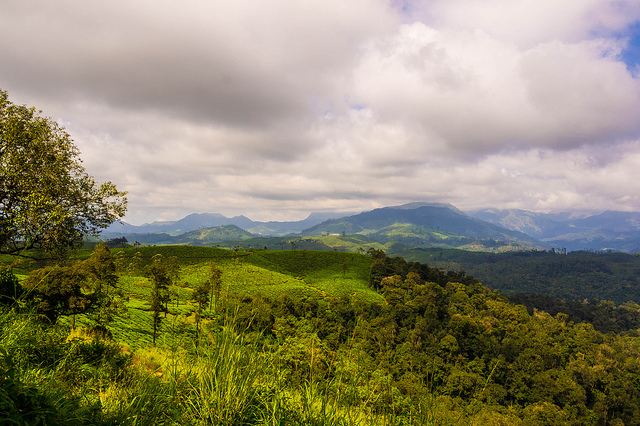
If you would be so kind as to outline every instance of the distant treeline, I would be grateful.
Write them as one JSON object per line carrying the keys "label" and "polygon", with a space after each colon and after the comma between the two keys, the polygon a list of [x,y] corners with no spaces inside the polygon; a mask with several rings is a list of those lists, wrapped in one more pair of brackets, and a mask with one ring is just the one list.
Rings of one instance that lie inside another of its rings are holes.
{"label": "distant treeline", "polygon": [[608,300],[618,305],[631,301],[640,303],[640,256],[623,253],[600,253],[584,251],[576,251],[563,254],[545,251],[530,251],[499,253],[474,252],[446,249],[425,249],[413,251],[410,256],[434,266],[466,272],[480,280],[483,284],[504,294],[518,293],[535,294],[543,294],[561,299],[578,301],[591,300]]}

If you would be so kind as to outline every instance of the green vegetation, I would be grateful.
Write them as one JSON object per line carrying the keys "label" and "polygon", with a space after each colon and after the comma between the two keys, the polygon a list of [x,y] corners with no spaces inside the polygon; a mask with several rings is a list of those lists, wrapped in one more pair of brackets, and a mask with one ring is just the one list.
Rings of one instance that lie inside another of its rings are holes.
{"label": "green vegetation", "polygon": [[[19,424],[154,424],[367,425],[478,424],[553,425],[640,424],[640,391],[634,383],[640,370],[640,339],[636,331],[602,334],[586,323],[571,323],[565,314],[551,315],[512,304],[465,273],[446,271],[371,250],[369,255],[331,251],[279,250],[235,250],[182,246],[161,246],[112,250],[113,265],[117,265],[118,288],[128,297],[126,313],[119,312],[106,326],[108,333],[96,334],[95,321],[87,314],[77,314],[76,331],[70,331],[71,317],[61,317],[55,326],[39,321],[27,297],[0,312],[0,415]],[[92,264],[105,250],[101,254],[78,253],[84,260],[75,267]],[[219,291],[219,301],[209,310],[211,292]],[[155,311],[161,319],[153,330]]]}
{"label": "green vegetation", "polygon": [[[482,250],[495,251],[514,245],[521,247],[531,247],[539,243],[525,234],[515,232],[469,217],[452,206],[414,203],[402,206],[382,208],[352,216],[326,221],[305,231],[306,235],[333,234],[362,235],[374,242],[386,245],[394,244],[406,247],[441,247],[445,248],[460,247]],[[399,249],[394,249],[389,251],[396,254]]]}
{"label": "green vegetation", "polygon": [[486,253],[449,249],[418,249],[403,253],[403,257],[446,269],[466,272],[481,280],[483,284],[504,294],[518,293],[543,294],[561,299],[578,301],[609,300],[619,305],[631,301],[640,304],[640,277],[637,272],[640,267],[640,256],[622,253],[601,253],[580,251],[563,254],[547,251],[526,251],[502,253]]}

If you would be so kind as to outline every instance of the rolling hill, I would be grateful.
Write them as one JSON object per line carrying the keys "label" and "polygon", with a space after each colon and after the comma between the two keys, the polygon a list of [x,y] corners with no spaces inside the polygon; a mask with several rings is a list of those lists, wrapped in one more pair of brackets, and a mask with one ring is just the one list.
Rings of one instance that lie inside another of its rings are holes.
{"label": "rolling hill", "polygon": [[235,225],[227,225],[193,230],[176,236],[165,233],[129,234],[127,236],[128,242],[137,242],[145,244],[175,244],[200,246],[205,245],[215,245],[215,243],[230,241],[241,241],[256,237],[256,236],[242,229]]}
{"label": "rolling hill", "polygon": [[501,227],[470,216],[448,204],[413,203],[400,206],[382,208],[348,217],[326,221],[302,232],[305,235],[336,234],[362,234],[374,241],[384,244],[394,241],[404,245],[419,247],[459,247],[473,245],[499,245],[498,241],[529,247],[540,246],[539,242],[526,234]]}
{"label": "rolling hill", "polygon": [[304,229],[315,225],[325,220],[343,216],[338,213],[327,213],[313,212],[305,220],[278,222],[274,221],[264,222],[254,221],[242,215],[229,218],[217,213],[193,213],[177,221],[158,221],[148,224],[136,226],[124,222],[114,223],[102,233],[107,237],[115,237],[124,235],[164,233],[175,236],[199,229],[220,227],[221,226],[234,225],[251,233],[267,236],[279,236],[297,233]]}

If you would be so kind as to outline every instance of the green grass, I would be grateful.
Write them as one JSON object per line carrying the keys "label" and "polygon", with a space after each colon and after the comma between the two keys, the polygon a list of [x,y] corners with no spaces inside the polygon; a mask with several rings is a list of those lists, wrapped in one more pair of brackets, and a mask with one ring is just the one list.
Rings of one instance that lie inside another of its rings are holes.
{"label": "green grass", "polygon": [[[132,256],[139,251],[147,262],[154,254],[162,254],[165,258],[176,256],[181,267],[176,282],[169,290],[174,292],[167,316],[161,323],[158,344],[162,346],[175,346],[180,340],[193,339],[195,332],[194,313],[197,309],[191,300],[193,289],[198,285],[208,281],[209,262],[214,261],[222,270],[222,298],[229,295],[252,296],[262,296],[274,299],[286,294],[291,297],[309,297],[317,299],[334,298],[349,295],[366,302],[384,302],[383,297],[368,287],[368,275],[372,260],[368,255],[329,251],[318,252],[299,250],[271,251],[257,250],[252,253],[244,250],[237,251],[215,248],[178,246],[158,246],[123,250],[126,256]],[[128,296],[127,314],[118,318],[109,327],[114,338],[133,350],[152,345],[151,318],[149,310],[151,283],[147,277],[130,275],[126,272],[120,276],[119,285]],[[78,315],[75,321],[78,327],[87,327],[91,325],[86,317]],[[62,325],[71,326],[71,318],[65,317],[60,320]]]}

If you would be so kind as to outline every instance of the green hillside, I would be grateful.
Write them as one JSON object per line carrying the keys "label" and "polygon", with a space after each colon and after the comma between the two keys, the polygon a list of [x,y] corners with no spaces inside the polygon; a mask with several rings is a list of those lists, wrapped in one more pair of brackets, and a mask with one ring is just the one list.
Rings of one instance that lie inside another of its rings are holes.
{"label": "green hillside", "polygon": [[625,253],[602,253],[582,251],[563,253],[544,251],[525,251],[498,253],[475,252],[452,249],[413,249],[401,253],[407,259],[447,269],[466,272],[481,280],[483,284],[504,294],[517,293],[536,293],[569,300],[608,300],[620,304],[630,301],[640,304],[640,257]]}
{"label": "green hillside", "polygon": [[177,235],[166,233],[129,234],[128,238],[132,243],[134,241],[145,244],[165,245],[170,244],[201,245],[215,245],[218,243],[228,241],[240,241],[249,239],[256,236],[242,229],[235,225],[220,226],[200,229],[178,234]]}
{"label": "green hillside", "polygon": [[[562,312],[555,317],[540,311],[530,312],[485,287],[470,275],[391,257],[379,251],[367,255],[337,251],[230,249],[173,245],[112,250],[110,260],[116,268],[119,288],[125,291],[127,312],[117,314],[105,329],[96,326],[94,315],[77,313],[70,304],[56,323],[41,323],[33,311],[44,307],[24,301],[0,308],[0,415],[18,424],[52,424],[87,425],[136,424],[289,425],[561,425],[640,424],[640,389],[635,385],[640,368],[640,337],[635,329],[620,334],[598,332],[589,324],[570,322]],[[154,346],[154,301],[159,277],[170,277],[171,283],[166,289]],[[96,252],[77,252],[82,263],[69,263],[68,267],[88,265],[73,271],[90,271]],[[32,290],[37,304],[46,284],[46,277]],[[198,302],[193,297],[203,289],[211,289],[211,299]],[[22,264],[24,274],[41,265]],[[436,257],[455,256],[456,252],[441,251]],[[92,281],[88,279],[84,292],[91,296]],[[211,280],[219,269],[219,289]],[[496,256],[481,252],[472,256]],[[155,267],[165,272],[154,276]]]}
{"label": "green hillside", "polygon": [[222,241],[235,240],[242,240],[251,238],[253,235],[234,225],[226,225],[228,226],[223,226],[192,231],[186,233],[179,236],[175,239],[175,243],[188,244],[206,245]]}
{"label": "green hillside", "polygon": [[283,250],[279,251],[263,250],[236,250],[208,247],[170,245],[121,249],[113,250],[116,261],[121,263],[128,273],[133,273],[134,261],[139,252],[140,263],[136,267],[142,272],[154,255],[160,254],[169,259],[174,258],[181,268],[176,281],[190,288],[206,280],[209,262],[213,261],[223,269],[222,286],[225,292],[276,297],[282,294],[293,296],[318,297],[339,297],[348,294],[367,301],[381,301],[381,296],[369,289],[368,282],[369,270],[372,260],[369,256],[361,254],[327,251]]}
{"label": "green hillside", "polygon": [[414,203],[402,206],[382,208],[352,216],[326,221],[302,232],[306,235],[333,234],[362,234],[375,241],[383,244],[394,242],[411,247],[448,247],[473,246],[494,249],[501,246],[517,245],[525,247],[531,247],[539,244],[536,240],[522,233],[509,230],[469,216],[450,205]]}

